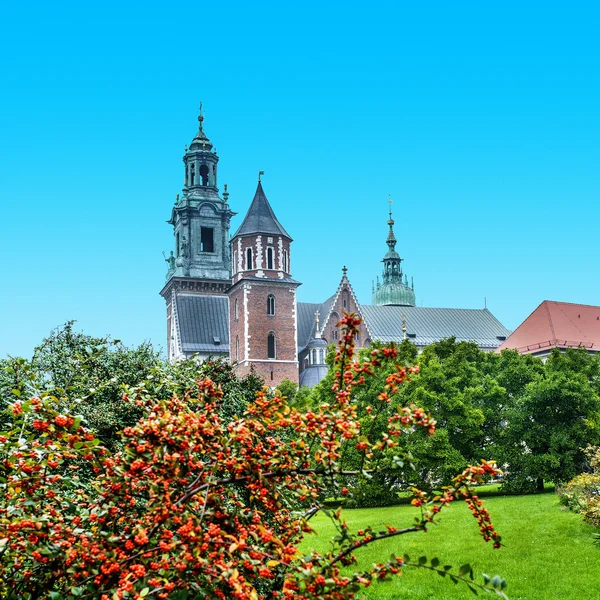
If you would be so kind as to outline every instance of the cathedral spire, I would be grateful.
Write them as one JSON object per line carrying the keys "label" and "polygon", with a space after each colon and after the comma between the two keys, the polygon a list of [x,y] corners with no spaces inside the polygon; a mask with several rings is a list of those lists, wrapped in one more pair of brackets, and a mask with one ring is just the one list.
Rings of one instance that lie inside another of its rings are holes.
{"label": "cathedral spire", "polygon": [[393,226],[395,222],[392,217],[392,203],[393,201],[390,196],[389,201],[389,218],[387,222],[389,226],[389,230],[387,240],[386,242],[390,250],[391,251],[395,251],[395,247],[397,242],[393,229]]}
{"label": "cathedral spire", "polygon": [[388,250],[382,260],[384,266],[383,271],[382,284],[377,279],[377,284],[373,292],[372,299],[373,304],[378,305],[394,305],[415,306],[415,297],[414,290],[409,287],[406,275],[403,273],[401,264],[403,260],[396,250],[397,239],[396,239],[393,227],[395,222],[392,216],[392,200],[390,196],[389,201],[389,209],[388,213],[389,217],[387,222],[389,229],[386,241]]}

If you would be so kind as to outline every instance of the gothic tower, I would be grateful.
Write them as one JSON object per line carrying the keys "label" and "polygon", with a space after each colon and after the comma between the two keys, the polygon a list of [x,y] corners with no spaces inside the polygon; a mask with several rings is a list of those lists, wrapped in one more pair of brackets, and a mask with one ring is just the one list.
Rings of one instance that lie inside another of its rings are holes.
{"label": "gothic tower", "polygon": [[276,386],[285,378],[298,384],[297,316],[296,289],[301,284],[290,277],[290,248],[292,239],[278,221],[265,195],[259,178],[258,186],[254,198],[243,222],[231,240],[232,270],[232,286],[229,290],[231,360],[237,363],[236,371],[241,375],[247,374],[252,367],[264,378],[267,385]]}
{"label": "gothic tower", "polygon": [[382,260],[384,266],[382,277],[382,283],[377,276],[377,283],[373,285],[372,304],[377,305],[416,306],[415,300],[414,283],[409,286],[407,276],[403,274],[401,263],[403,260],[395,249],[397,241],[393,229],[394,221],[392,217],[391,204],[390,200],[389,220],[388,221],[389,230],[386,242],[388,247],[388,251]]}
{"label": "gothic tower", "polygon": [[230,210],[226,184],[222,199],[219,195],[217,184],[217,170],[219,159],[215,149],[203,130],[202,105],[198,119],[199,128],[183,158],[184,168],[184,185],[181,196],[177,195],[168,223],[174,227],[174,250],[165,259],[168,264],[167,282],[161,293],[167,304],[167,338],[169,359],[174,360],[196,354],[202,356],[226,356],[229,350],[226,329],[218,319],[207,319],[208,326],[203,324],[201,329],[202,339],[198,338],[198,324],[194,324],[197,315],[206,315],[215,312],[227,315],[227,301],[226,290],[231,284],[231,263],[229,251],[229,236],[230,220],[234,213]]}

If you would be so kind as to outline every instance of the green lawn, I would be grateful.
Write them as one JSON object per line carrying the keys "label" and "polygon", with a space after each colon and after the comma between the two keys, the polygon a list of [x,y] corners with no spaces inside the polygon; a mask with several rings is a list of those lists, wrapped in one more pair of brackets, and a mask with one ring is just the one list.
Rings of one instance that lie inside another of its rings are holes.
{"label": "green lawn", "polygon": [[[600,600],[600,547],[593,544],[592,533],[597,530],[584,524],[579,516],[561,508],[556,494],[546,493],[542,495],[493,497],[485,501],[505,546],[496,550],[480,538],[476,522],[463,502],[457,502],[444,509],[438,524],[425,533],[416,533],[380,541],[357,551],[358,568],[365,568],[372,563],[386,560],[392,552],[402,555],[406,551],[412,558],[437,556],[443,564],[459,565],[469,562],[479,582],[483,571],[491,576],[498,574],[508,581],[506,592],[510,600],[542,600],[551,599]],[[448,600],[475,597],[464,584],[454,585],[449,579],[421,569],[406,568],[402,576],[385,583],[375,583],[365,591],[364,598],[421,600],[425,599]],[[377,529],[388,523],[399,528],[411,524],[418,509],[405,505],[386,508],[345,510],[343,514],[353,531],[371,524]],[[317,514],[312,523],[319,533],[306,539],[303,548],[325,552],[334,530],[326,516]],[[480,591],[480,596],[493,598]]]}

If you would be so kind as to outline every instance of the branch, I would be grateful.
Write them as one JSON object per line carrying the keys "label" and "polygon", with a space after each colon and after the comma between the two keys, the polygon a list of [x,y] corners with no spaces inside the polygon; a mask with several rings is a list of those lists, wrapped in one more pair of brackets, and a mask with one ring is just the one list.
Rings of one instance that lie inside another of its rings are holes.
{"label": "branch", "polygon": [[380,540],[412,532],[422,531],[426,528],[418,525],[413,527],[407,528],[391,532],[382,533],[375,536],[364,539],[336,555],[333,560],[328,563],[329,568],[346,556],[361,547],[363,547],[373,542]]}

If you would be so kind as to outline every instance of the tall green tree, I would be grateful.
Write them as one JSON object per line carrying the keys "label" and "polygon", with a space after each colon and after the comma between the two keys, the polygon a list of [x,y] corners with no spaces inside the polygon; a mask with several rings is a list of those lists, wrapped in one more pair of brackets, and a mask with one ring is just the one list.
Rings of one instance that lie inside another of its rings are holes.
{"label": "tall green tree", "polygon": [[545,377],[527,384],[524,394],[509,411],[501,442],[503,460],[507,465],[507,488],[521,492],[537,490],[542,492],[545,480],[560,483],[567,481],[583,470],[585,459],[583,449],[587,444],[600,442],[600,399],[584,373],[556,371],[555,365],[547,368]]}

